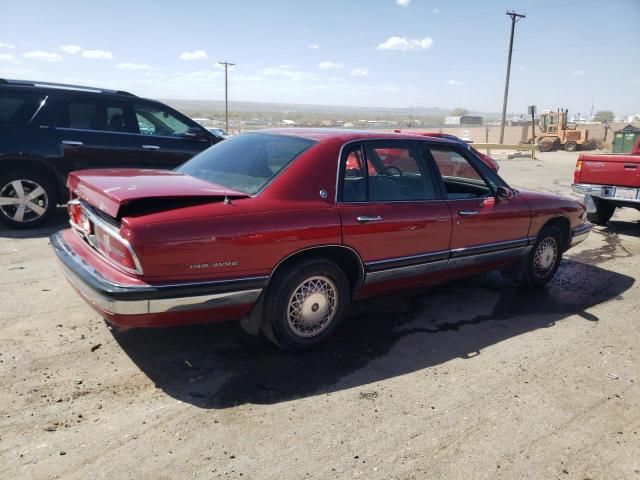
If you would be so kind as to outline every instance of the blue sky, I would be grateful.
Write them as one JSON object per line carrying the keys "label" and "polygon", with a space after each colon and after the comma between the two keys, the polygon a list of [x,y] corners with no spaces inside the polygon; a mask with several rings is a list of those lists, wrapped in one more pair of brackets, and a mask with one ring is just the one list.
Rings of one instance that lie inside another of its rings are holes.
{"label": "blue sky", "polygon": [[66,82],[124,89],[146,97],[221,100],[224,96],[223,71],[215,62],[226,59],[237,64],[230,72],[230,100],[388,107],[433,106],[495,112],[501,110],[510,22],[504,11],[512,8],[528,16],[517,24],[509,104],[509,112],[523,112],[530,103],[542,108],[568,107],[572,113],[588,113],[595,93],[595,109],[612,109],[617,115],[640,113],[640,0],[374,0],[170,1],[59,1],[0,0],[0,77]]}

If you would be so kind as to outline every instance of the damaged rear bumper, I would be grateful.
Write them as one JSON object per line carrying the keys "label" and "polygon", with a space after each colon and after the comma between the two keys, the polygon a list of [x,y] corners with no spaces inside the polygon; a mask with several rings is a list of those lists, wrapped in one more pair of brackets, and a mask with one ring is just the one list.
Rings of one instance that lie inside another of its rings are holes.
{"label": "damaged rear bumper", "polygon": [[[254,277],[217,281],[209,281],[168,284],[125,285],[106,278],[95,268],[78,255],[65,239],[65,232],[74,233],[69,231],[63,231],[50,236],[51,244],[63,268],[66,277],[72,285],[91,306],[111,322],[121,326],[158,326],[200,322],[210,320],[215,321],[224,320],[214,312],[234,318],[244,315],[257,300],[266,284],[268,277]],[[206,315],[194,315],[202,312]]]}

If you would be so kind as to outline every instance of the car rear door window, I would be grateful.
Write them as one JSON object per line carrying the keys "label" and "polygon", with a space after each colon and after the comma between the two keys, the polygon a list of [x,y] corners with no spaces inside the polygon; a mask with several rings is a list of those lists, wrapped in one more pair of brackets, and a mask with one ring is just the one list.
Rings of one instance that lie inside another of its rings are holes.
{"label": "car rear door window", "polygon": [[445,186],[447,197],[450,200],[477,198],[487,197],[492,194],[492,189],[474,166],[466,158],[456,151],[447,148],[431,147],[430,152],[441,175]]}
{"label": "car rear door window", "polygon": [[5,92],[0,92],[0,124],[11,125],[26,125],[34,116],[46,98],[43,94],[36,93],[14,92],[9,91]]}
{"label": "car rear door window", "polygon": [[158,106],[149,104],[137,104],[135,107],[135,114],[140,134],[154,136],[177,136],[185,134],[192,126],[169,111]]}
{"label": "car rear door window", "polygon": [[127,132],[131,133],[135,130],[131,120],[130,107],[126,102],[114,100],[95,98],[73,98],[67,102],[66,106],[63,110],[57,123],[57,127],[85,130],[112,132]]}
{"label": "car rear door window", "polygon": [[409,201],[432,200],[437,198],[435,184],[428,168],[421,148],[417,142],[395,142],[376,141],[366,142],[347,151],[343,167],[343,179],[342,200],[346,202],[381,201]]}

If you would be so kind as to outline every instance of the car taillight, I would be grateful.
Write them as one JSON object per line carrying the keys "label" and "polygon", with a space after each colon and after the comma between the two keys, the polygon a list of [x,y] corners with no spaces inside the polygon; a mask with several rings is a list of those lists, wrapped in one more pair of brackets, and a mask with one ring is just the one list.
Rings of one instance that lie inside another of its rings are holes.
{"label": "car taillight", "polygon": [[582,160],[578,160],[575,167],[575,172],[581,172],[582,168]]}
{"label": "car taillight", "polygon": [[75,228],[82,231],[84,233],[89,234],[91,229],[89,220],[85,214],[83,208],[78,200],[73,200],[67,203],[67,208],[71,225]]}
{"label": "car taillight", "polygon": [[136,273],[141,273],[136,262],[132,249],[117,233],[108,228],[103,227],[100,223],[94,223],[93,228],[95,239],[95,245],[99,252],[116,264],[126,269]]}

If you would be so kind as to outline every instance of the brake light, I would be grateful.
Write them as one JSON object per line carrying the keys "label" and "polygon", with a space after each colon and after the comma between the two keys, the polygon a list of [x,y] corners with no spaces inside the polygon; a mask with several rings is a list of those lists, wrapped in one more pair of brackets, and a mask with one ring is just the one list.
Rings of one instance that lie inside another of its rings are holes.
{"label": "brake light", "polygon": [[120,237],[117,233],[108,228],[103,227],[100,223],[95,223],[93,226],[95,238],[95,245],[98,251],[118,266],[124,267],[124,269],[137,273],[141,273],[136,262],[133,251],[126,241]]}
{"label": "brake light", "polygon": [[578,160],[576,163],[574,174],[574,183],[579,183],[581,174],[582,166],[583,163],[582,160]]}
{"label": "brake light", "polygon": [[89,234],[91,229],[89,220],[85,214],[83,208],[78,200],[73,200],[67,203],[67,208],[70,219],[70,222],[73,227],[81,231],[86,234]]}

